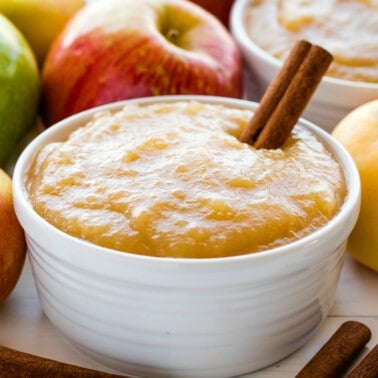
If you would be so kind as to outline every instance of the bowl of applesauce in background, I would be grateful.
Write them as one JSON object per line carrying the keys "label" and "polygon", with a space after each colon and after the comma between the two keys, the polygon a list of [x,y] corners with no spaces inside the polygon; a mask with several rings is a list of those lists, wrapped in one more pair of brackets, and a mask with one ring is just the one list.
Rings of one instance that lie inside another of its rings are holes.
{"label": "bowl of applesauce in background", "polygon": [[299,348],[317,331],[331,308],[343,262],[347,237],[355,225],[360,205],[359,173],[349,155],[329,134],[301,118],[282,148],[272,150],[256,149],[237,140],[258,104],[246,101],[219,97],[180,95],[135,99],[107,105],[72,116],[47,129],[28,145],[16,163],[13,179],[14,201],[17,215],[25,231],[33,274],[43,310],[54,325],[77,347],[95,359],[123,372],[137,376],[216,377],[246,374],[276,362]]}
{"label": "bowl of applesauce in background", "polygon": [[327,73],[314,94],[303,115],[307,119],[330,132],[344,116],[359,105],[378,98],[378,9],[376,3],[372,1],[350,0],[345,1],[333,0],[318,1],[274,0],[235,0],[230,17],[230,26],[232,33],[242,52],[251,78],[255,82],[258,92],[257,97],[261,96],[277,73],[289,51],[297,40],[305,39],[326,49],[333,55],[334,59]]}

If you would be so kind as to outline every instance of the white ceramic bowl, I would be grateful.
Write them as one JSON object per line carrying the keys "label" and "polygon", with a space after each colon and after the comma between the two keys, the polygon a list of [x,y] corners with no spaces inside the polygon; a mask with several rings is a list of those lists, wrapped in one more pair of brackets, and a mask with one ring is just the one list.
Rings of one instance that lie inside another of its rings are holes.
{"label": "white ceramic bowl", "polygon": [[[358,106],[367,102],[378,98],[378,84],[344,80],[325,75],[310,101],[302,116],[329,132],[333,130],[337,123],[353,109]],[[274,57],[254,43],[247,33],[245,27],[244,16],[251,0],[235,0],[230,15],[230,27],[232,34],[240,49],[247,67],[250,73],[250,77],[254,82],[254,88],[257,88],[257,98],[259,99],[282,66],[282,61]],[[265,33],[262,29],[261,33]]]}
{"label": "white ceramic bowl", "polygon": [[[345,202],[337,215],[323,227],[299,241],[266,252],[218,259],[182,259],[149,257],[110,250],[70,236],[51,226],[34,211],[25,190],[25,175],[37,151],[46,143],[63,140],[70,132],[85,122],[99,109],[117,110],[123,106],[124,101],[84,112],[66,119],[45,131],[27,146],[17,162],[13,175],[15,208],[19,219],[25,230],[33,273],[43,310],[54,325],[75,345],[94,358],[122,371],[140,376],[189,377],[228,377],[251,372],[278,361],[302,346],[317,330],[332,306],[345,251],[346,240],[354,225],[359,211],[360,190],[358,173],[349,155],[327,133],[304,120],[300,120],[301,124],[310,129],[331,149],[344,170],[348,191]],[[191,99],[254,109],[255,104],[241,100],[199,96],[166,96],[131,100],[135,102],[175,101],[179,99]]]}

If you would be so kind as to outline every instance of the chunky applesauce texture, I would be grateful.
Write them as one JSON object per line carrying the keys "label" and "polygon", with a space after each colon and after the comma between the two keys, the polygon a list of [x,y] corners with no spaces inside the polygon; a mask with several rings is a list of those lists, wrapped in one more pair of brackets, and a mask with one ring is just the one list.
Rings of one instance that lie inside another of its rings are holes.
{"label": "chunky applesauce texture", "polygon": [[305,39],[326,49],[333,54],[334,58],[327,75],[347,80],[378,83],[378,6],[376,0],[320,0],[316,1],[304,0],[251,0],[244,15],[246,30],[250,37],[258,46],[278,59],[284,60],[288,52],[298,39]]}
{"label": "chunky applesauce texture", "polygon": [[346,194],[345,180],[341,168],[330,152],[309,130],[297,126],[283,148],[273,150],[257,149],[237,140],[253,112],[249,110],[193,101],[179,101],[141,105],[130,104],[116,113],[100,112],[88,123],[71,134],[65,142],[48,144],[39,152],[28,174],[27,189],[35,210],[51,224],[69,234],[115,250],[162,257],[205,258],[230,256],[262,251],[294,241],[321,227],[338,212]]}

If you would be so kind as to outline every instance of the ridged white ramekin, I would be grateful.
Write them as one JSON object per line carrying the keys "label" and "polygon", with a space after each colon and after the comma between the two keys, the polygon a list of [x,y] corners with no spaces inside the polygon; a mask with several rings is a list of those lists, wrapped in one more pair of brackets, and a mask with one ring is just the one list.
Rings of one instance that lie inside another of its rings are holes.
{"label": "ridged white ramekin", "polygon": [[[321,129],[303,120],[299,122],[314,132],[332,152],[342,167],[346,178],[348,193],[340,211],[329,223],[303,239],[267,252],[217,259],[187,259],[157,258],[113,251],[70,236],[53,227],[33,210],[25,189],[25,175],[37,151],[48,142],[59,141],[91,117],[98,108],[71,117],[48,129],[29,144],[20,157],[14,170],[13,183],[16,213],[25,230],[33,273],[42,308],[50,320],[71,342],[94,358],[122,371],[138,376],[191,377],[226,377],[248,373],[278,361],[302,346],[316,331],[327,315],[332,305],[343,261],[346,240],[356,221],[360,202],[360,190],[358,173],[350,157],[343,148]],[[192,99],[253,109],[255,104],[240,100],[199,96],[166,96],[131,100],[135,102],[175,101],[179,99]],[[123,102],[100,107],[104,109],[116,110],[123,106]]]}

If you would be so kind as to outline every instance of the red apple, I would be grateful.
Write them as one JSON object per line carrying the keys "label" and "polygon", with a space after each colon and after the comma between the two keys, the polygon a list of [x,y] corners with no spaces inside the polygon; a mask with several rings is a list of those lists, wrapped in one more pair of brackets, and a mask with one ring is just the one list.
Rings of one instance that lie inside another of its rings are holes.
{"label": "red apple", "polygon": [[71,20],[53,44],[44,66],[42,75],[43,115],[45,123],[49,125],[70,115],[91,107],[123,99],[166,94],[201,94],[234,97],[242,97],[242,66],[239,50],[225,27],[210,13],[194,3],[184,0],[104,0],[91,3],[78,12]]}
{"label": "red apple", "polygon": [[230,13],[234,0],[190,0],[193,2],[199,5],[214,15],[227,27],[229,26],[229,19]]}

